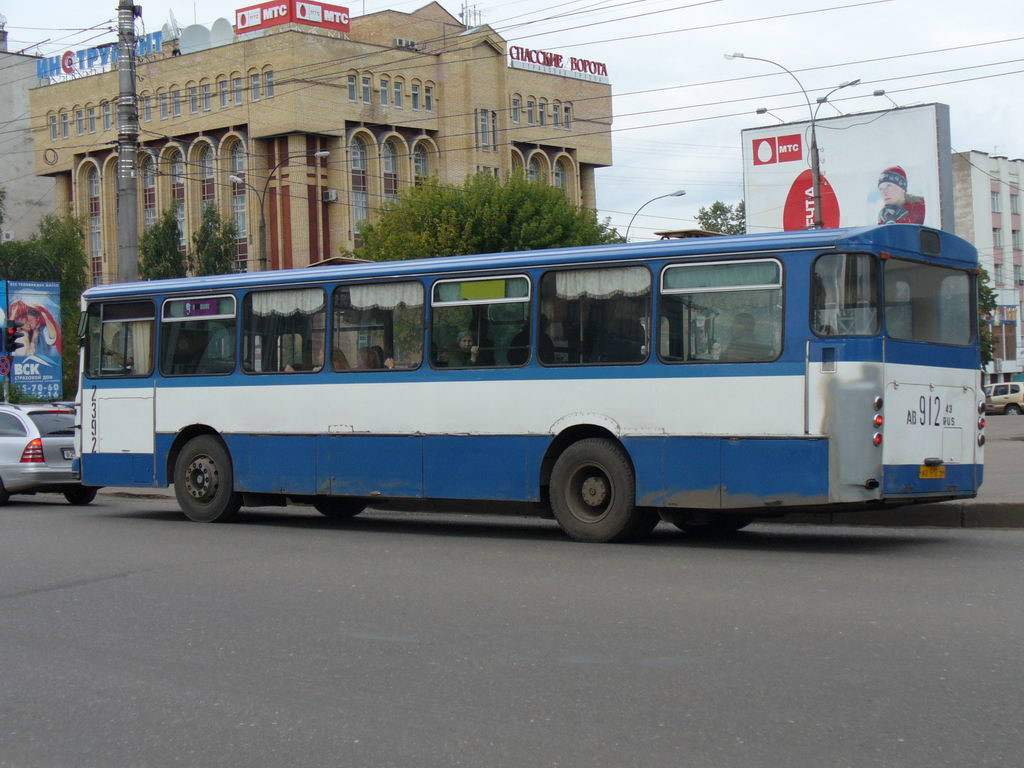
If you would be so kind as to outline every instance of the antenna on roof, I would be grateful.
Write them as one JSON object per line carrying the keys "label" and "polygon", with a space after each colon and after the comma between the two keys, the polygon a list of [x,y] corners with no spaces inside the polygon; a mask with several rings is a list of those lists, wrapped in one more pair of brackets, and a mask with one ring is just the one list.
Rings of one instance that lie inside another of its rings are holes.
{"label": "antenna on roof", "polygon": [[464,25],[468,27],[475,27],[482,25],[482,12],[478,10],[475,5],[470,5],[468,0],[464,0],[461,12],[460,17]]}

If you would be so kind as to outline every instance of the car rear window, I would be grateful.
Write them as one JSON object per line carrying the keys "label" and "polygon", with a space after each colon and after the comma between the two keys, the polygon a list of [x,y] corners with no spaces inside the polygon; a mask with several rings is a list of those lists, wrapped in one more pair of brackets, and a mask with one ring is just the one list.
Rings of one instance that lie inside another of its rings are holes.
{"label": "car rear window", "polygon": [[35,411],[28,413],[29,417],[38,429],[41,436],[74,435],[73,429],[75,420],[73,411]]}

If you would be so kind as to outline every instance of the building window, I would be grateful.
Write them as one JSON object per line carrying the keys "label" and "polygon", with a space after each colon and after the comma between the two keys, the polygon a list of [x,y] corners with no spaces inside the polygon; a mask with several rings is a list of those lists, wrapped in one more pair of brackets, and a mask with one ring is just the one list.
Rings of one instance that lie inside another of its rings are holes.
{"label": "building window", "polygon": [[993,213],[997,213],[1001,212],[1001,194],[997,191],[991,191],[991,205]]}
{"label": "building window", "polygon": [[1003,235],[1002,230],[998,228],[992,228],[993,248],[1004,248]]}
{"label": "building window", "polygon": [[386,79],[381,79],[380,84],[379,97],[381,106],[388,106],[390,93],[389,94],[390,85],[390,81]]}
{"label": "building window", "polygon": [[521,103],[520,97],[512,97],[511,106],[511,122],[517,125],[520,121]]}
{"label": "building window", "polygon": [[65,112],[60,113],[61,131],[61,137],[65,139],[69,138],[69,115]]}
{"label": "building window", "polygon": [[260,74],[250,74],[250,101],[257,101],[261,99],[261,95]]}
{"label": "building window", "polygon": [[[153,117],[152,102],[152,97],[148,95],[143,97],[142,101],[143,109],[143,118],[144,122],[151,122]],[[103,107],[104,130],[109,130],[109,104],[105,103]]]}
{"label": "building window", "polygon": [[413,155],[414,159],[414,169],[415,183],[418,187],[430,175],[429,158],[426,147],[421,143],[415,147]]}
{"label": "building window", "polygon": [[1022,266],[1017,264],[1016,263],[1013,267],[1014,284],[1018,286],[1024,284],[1024,273],[1022,273]]}
{"label": "building window", "polygon": [[527,123],[530,125],[534,125],[536,122],[536,107],[535,102],[531,100],[527,100]]}
{"label": "building window", "polygon": [[357,100],[356,93],[356,86],[357,80],[356,75],[350,74],[347,78],[347,82],[348,100],[354,102]]}
{"label": "building window", "polygon": [[568,193],[567,178],[566,168],[563,160],[560,160],[555,163],[553,175],[554,186],[566,194]]}
{"label": "building window", "polygon": [[360,240],[357,226],[359,222],[366,220],[369,215],[368,188],[367,176],[368,162],[366,144],[358,137],[353,139],[350,145],[351,195],[353,234],[356,244],[360,244]]}
{"label": "building window", "polygon": [[413,83],[411,86],[411,108],[414,110],[420,110],[420,92],[421,86],[417,83]]}
{"label": "building window", "polygon": [[552,105],[552,125],[556,128],[560,127],[561,121],[561,105],[556,103]]}
{"label": "building window", "polygon": [[1010,194],[1011,212],[1015,214],[1021,214],[1020,198],[1019,194]]}
{"label": "building window", "polygon": [[189,105],[190,109],[190,114],[195,114],[199,112],[199,94],[197,86],[189,86],[187,90],[188,92]]}
{"label": "building window", "polygon": [[144,230],[148,230],[156,223],[156,179],[155,164],[153,158],[147,155],[143,159],[142,165],[143,209],[143,224]]}
{"label": "building window", "polygon": [[433,86],[424,86],[424,109],[427,111],[433,111]]}
{"label": "building window", "polygon": [[264,94],[266,98],[272,98],[274,95],[274,76],[272,70],[268,70],[263,74],[264,84]]}
{"label": "building window", "polygon": [[185,203],[185,172],[183,158],[180,152],[175,152],[170,158],[170,184],[172,203],[178,228],[179,240],[179,250],[184,253],[186,246]]}
{"label": "building window", "polygon": [[212,85],[208,83],[201,84],[202,106],[202,111],[211,111],[212,107]]}
{"label": "building window", "polygon": [[993,276],[994,278],[994,282],[997,287],[1002,286],[1004,282],[1004,268],[1002,263],[995,263]]}
{"label": "building window", "polygon": [[218,89],[219,103],[220,108],[228,108],[230,99],[229,94],[229,89],[227,80],[220,80],[217,85]]}
{"label": "building window", "polygon": [[403,108],[403,82],[397,80],[394,82],[393,93],[393,103],[396,108]]}
{"label": "building window", "polygon": [[99,173],[96,168],[89,168],[87,182],[88,213],[89,219],[89,245],[90,267],[93,286],[102,284],[103,268],[101,207],[100,194],[100,182]]}
{"label": "building window", "polygon": [[76,131],[78,136],[83,136],[85,131],[84,126],[84,114],[83,110],[76,110],[75,114],[76,124]]}
{"label": "building window", "polygon": [[57,115],[50,115],[48,119],[49,119],[50,134],[51,141],[56,141],[59,135],[58,130],[58,124]]}
{"label": "building window", "polygon": [[1011,234],[1012,240],[1012,246],[1014,250],[1024,250],[1024,240],[1022,240],[1022,234],[1021,230],[1012,230]]}
{"label": "building window", "polygon": [[246,272],[248,264],[247,211],[247,189],[245,184],[246,162],[245,154],[241,143],[235,143],[232,147],[230,153],[230,169],[232,178],[231,187],[231,204],[232,218],[236,231],[236,255],[234,267],[235,272]]}
{"label": "building window", "polygon": [[563,118],[564,128],[567,130],[571,130],[572,126],[572,109],[571,105],[564,105],[563,112]]}
{"label": "building window", "polygon": [[393,200],[397,198],[398,194],[398,176],[397,153],[393,142],[389,141],[385,141],[381,148],[382,152],[383,184],[383,192],[385,199]]}
{"label": "building window", "polygon": [[242,77],[236,77],[232,79],[232,85],[234,100],[235,106],[243,104],[243,100]]}
{"label": "building window", "polygon": [[181,117],[181,95],[179,90],[176,89],[171,92],[171,108],[173,117]]}
{"label": "building window", "polygon": [[168,105],[168,98],[166,93],[159,93],[157,97],[160,120],[166,120],[169,114]]}
{"label": "building window", "polygon": [[547,103],[542,101],[538,105],[539,124],[542,126],[545,126],[547,121]]}
{"label": "building window", "polygon": [[529,181],[534,182],[540,182],[544,181],[544,175],[539,156],[535,154],[529,161],[527,175]]}
{"label": "building window", "polygon": [[200,151],[198,160],[200,181],[200,201],[202,210],[215,206],[214,169],[213,151],[208,144]]}
{"label": "building window", "polygon": [[95,107],[88,107],[87,111],[88,133],[95,133],[97,124]]}
{"label": "building window", "polygon": [[477,109],[477,148],[483,151],[496,151],[496,112],[484,109]]}
{"label": "building window", "polygon": [[361,90],[362,102],[366,104],[372,103],[372,78],[368,76],[363,76],[361,79]]}

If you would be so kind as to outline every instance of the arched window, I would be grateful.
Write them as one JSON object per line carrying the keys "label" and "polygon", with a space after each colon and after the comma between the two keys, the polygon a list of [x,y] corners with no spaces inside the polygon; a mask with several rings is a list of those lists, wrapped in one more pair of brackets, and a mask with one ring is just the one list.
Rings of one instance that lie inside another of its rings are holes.
{"label": "arched window", "polygon": [[171,199],[179,232],[179,250],[184,254],[186,246],[185,203],[185,171],[183,157],[180,151],[175,150],[169,155]]}
{"label": "arched window", "polygon": [[246,156],[241,142],[236,142],[231,148],[229,155],[231,186],[231,204],[232,218],[236,231],[236,257],[234,267],[236,272],[247,272],[248,262],[247,188],[245,184],[246,164]]}
{"label": "arched window", "polygon": [[88,205],[89,239],[89,251],[92,285],[102,284],[103,270],[102,228],[101,207],[101,188],[99,172],[96,168],[90,166],[87,172],[86,184]]}
{"label": "arched window", "polygon": [[360,243],[357,224],[369,217],[367,166],[367,151],[365,142],[360,137],[354,137],[350,144],[350,179],[353,234],[357,245]]}
{"label": "arched window", "polygon": [[567,172],[563,160],[559,160],[555,165],[553,174],[554,186],[559,189],[565,194],[567,191]]}
{"label": "arched window", "polygon": [[156,223],[156,172],[155,163],[151,155],[144,153],[141,164],[143,215],[143,225],[145,231],[149,229]]}
{"label": "arched window", "polygon": [[544,174],[539,155],[534,154],[529,162],[527,175],[529,181],[544,181]]}
{"label": "arched window", "polygon": [[395,199],[398,195],[398,182],[399,178],[398,173],[397,154],[394,143],[390,140],[384,142],[381,148],[382,152],[383,188],[383,192],[385,199]]}
{"label": "arched window", "polygon": [[414,148],[414,167],[415,183],[418,187],[430,175],[429,158],[428,152],[424,144],[420,143]]}
{"label": "arched window", "polygon": [[200,151],[198,157],[200,184],[200,207],[202,211],[209,207],[215,207],[215,185],[214,160],[212,148],[208,145],[204,145]]}

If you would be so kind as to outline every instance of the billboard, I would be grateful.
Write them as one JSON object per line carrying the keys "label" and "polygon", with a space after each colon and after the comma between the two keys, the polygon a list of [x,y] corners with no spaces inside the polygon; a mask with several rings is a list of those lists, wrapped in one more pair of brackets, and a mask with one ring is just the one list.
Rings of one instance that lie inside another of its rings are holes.
{"label": "billboard", "polygon": [[350,30],[350,16],[348,8],[309,0],[275,0],[239,9],[235,13],[235,30],[238,35],[262,30],[275,26],[288,23],[300,23],[345,32]]}
{"label": "billboard", "polygon": [[7,318],[22,323],[22,347],[12,352],[11,382],[31,397],[41,400],[59,399],[62,395],[62,365],[61,356],[63,341],[61,336],[59,284],[52,282],[34,282],[6,281],[6,300]]}
{"label": "billboard", "polygon": [[[827,228],[910,222],[954,231],[951,147],[948,105],[931,104],[815,120],[820,162],[820,192],[823,222]],[[812,228],[814,221],[811,162],[811,122],[804,121],[741,131],[748,233]]]}

